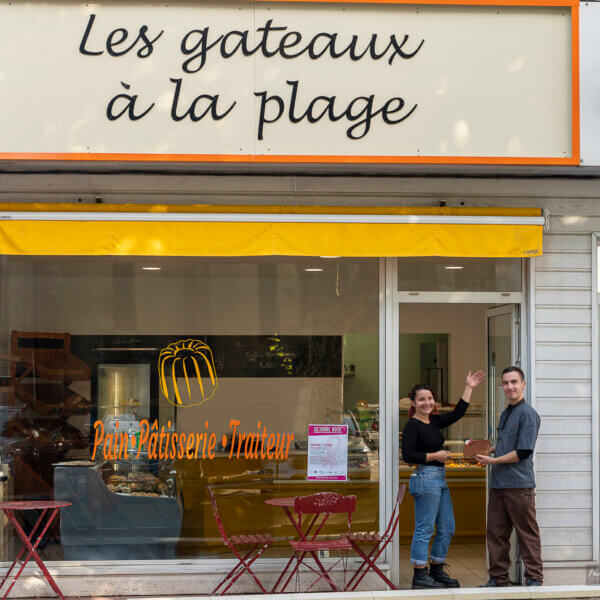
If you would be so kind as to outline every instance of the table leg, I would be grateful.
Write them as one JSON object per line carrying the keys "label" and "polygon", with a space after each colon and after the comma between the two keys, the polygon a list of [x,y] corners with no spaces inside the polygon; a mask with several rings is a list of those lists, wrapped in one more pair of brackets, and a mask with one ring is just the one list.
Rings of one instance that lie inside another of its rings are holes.
{"label": "table leg", "polygon": [[[320,515],[316,513],[303,533],[300,521],[295,519],[288,507],[283,507],[287,517],[296,530],[301,540],[307,541],[309,535],[319,516]],[[279,593],[284,592],[308,552],[304,552],[295,565]],[[284,568],[282,572],[270,592],[275,594],[278,586],[285,575],[291,564],[294,560],[295,556],[294,553]],[[316,537],[329,517],[328,513],[322,520],[312,538]],[[315,552],[310,552],[322,572],[326,573],[323,566]],[[328,575],[324,575],[326,579],[333,591],[339,591]]]}
{"label": "table leg", "polygon": [[42,531],[38,536],[33,546],[28,536],[27,536],[11,510],[7,510],[6,514],[29,552],[26,558],[10,586],[9,587],[2,600],[5,600],[18,579],[30,558],[33,558],[49,584],[60,599],[65,600],[63,595],[59,588],[36,551],[37,547],[59,511],[59,508],[55,508],[52,512],[47,522]]}
{"label": "table leg", "polygon": [[[283,507],[285,513],[288,519],[292,524],[299,535],[301,539],[305,539],[304,535],[302,531],[299,523],[294,517],[290,511],[287,507]],[[287,572],[291,564],[294,560],[294,555],[293,553],[290,559],[289,559],[277,580],[271,589],[271,593],[277,593],[277,588],[283,578]],[[281,591],[282,593],[289,583],[295,571],[294,569],[286,581],[284,586]],[[314,518],[313,522],[309,525],[309,530],[314,522]]]}
{"label": "table leg", "polygon": [[[1,590],[17,562],[19,561],[25,549],[25,545],[23,544],[20,550],[15,559],[0,583],[0,590]],[[30,542],[33,537],[48,510],[46,509],[42,511],[40,516],[31,531],[28,538]]]}

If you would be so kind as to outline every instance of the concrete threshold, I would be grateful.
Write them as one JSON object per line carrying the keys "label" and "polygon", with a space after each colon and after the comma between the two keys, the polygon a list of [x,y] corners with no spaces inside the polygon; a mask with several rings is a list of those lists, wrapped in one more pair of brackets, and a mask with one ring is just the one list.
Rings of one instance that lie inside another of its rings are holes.
{"label": "concrete threshold", "polygon": [[[544,599],[565,600],[580,598],[600,598],[600,585],[567,585],[565,586],[544,586],[538,587],[516,586],[497,588],[465,588],[437,590],[399,590],[364,592],[294,593],[259,595],[229,595],[236,600],[258,600],[267,597],[283,600],[420,600],[514,600]],[[223,596],[161,596],[149,598],[144,596],[143,600],[223,600]],[[128,597],[127,600],[142,600],[140,597]]]}

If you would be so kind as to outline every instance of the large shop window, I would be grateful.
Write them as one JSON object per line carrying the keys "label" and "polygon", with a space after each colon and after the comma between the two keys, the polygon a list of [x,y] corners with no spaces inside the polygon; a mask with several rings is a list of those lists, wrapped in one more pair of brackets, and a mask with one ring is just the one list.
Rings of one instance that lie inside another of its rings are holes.
{"label": "large shop window", "polygon": [[[294,534],[281,508],[265,505],[267,499],[330,490],[358,495],[358,509],[352,523],[358,530],[377,530],[379,498],[378,401],[378,259],[269,258],[1,257],[1,261],[1,452],[10,474],[3,491],[3,499],[64,499],[73,503],[50,533],[41,554],[48,560],[97,560],[226,557],[213,516],[207,487],[214,489],[221,514],[231,534],[268,532],[278,540],[265,556],[275,557],[289,554],[286,539]],[[348,424],[347,482],[307,481],[308,425],[321,423]],[[13,560],[16,546],[7,527],[2,532],[1,560]]]}

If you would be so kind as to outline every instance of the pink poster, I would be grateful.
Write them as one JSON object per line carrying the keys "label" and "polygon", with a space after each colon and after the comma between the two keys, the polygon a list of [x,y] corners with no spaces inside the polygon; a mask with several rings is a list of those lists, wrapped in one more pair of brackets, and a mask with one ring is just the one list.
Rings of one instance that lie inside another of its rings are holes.
{"label": "pink poster", "polygon": [[309,425],[307,479],[311,480],[334,481],[347,481],[347,461],[348,425],[323,424],[325,425]]}

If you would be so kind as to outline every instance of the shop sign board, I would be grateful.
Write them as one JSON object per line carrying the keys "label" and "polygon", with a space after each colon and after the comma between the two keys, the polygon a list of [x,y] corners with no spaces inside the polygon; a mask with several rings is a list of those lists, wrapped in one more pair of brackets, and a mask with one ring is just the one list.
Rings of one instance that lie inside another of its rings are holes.
{"label": "shop sign board", "polygon": [[581,86],[581,165],[586,166],[600,166],[600,37],[598,33],[600,29],[600,2],[582,2],[580,9],[581,22],[580,27],[580,46],[581,68],[580,74]]}
{"label": "shop sign board", "polygon": [[307,480],[336,481],[347,481],[347,473],[348,425],[323,424],[325,425],[309,425],[308,440]]}
{"label": "shop sign board", "polygon": [[17,0],[0,6],[0,159],[16,159],[283,162],[349,162],[573,164],[579,162],[577,1],[533,0],[463,2],[435,4],[397,2],[229,1],[134,1],[85,3],[69,0],[47,3]]}

